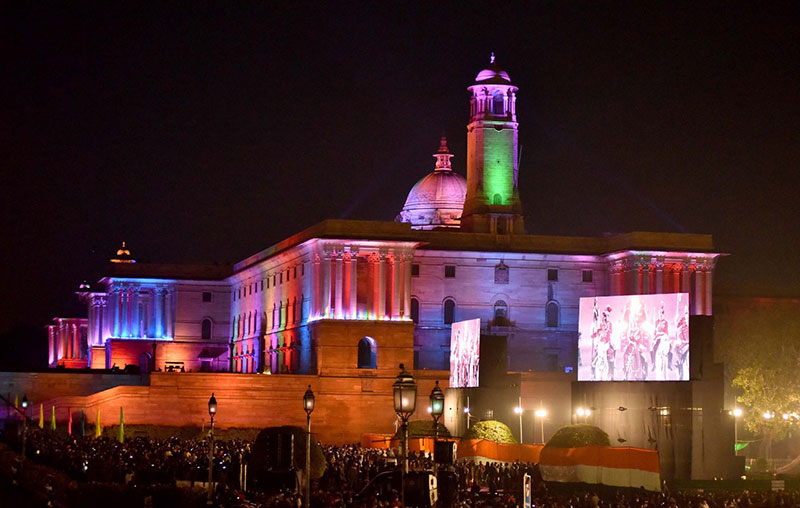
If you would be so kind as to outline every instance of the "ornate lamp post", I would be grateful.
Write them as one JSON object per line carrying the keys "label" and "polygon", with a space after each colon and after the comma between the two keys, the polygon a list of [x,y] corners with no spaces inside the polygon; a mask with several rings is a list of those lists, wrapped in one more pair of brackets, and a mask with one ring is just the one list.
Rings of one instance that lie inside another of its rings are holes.
{"label": "ornate lamp post", "polygon": [[208,503],[212,503],[213,493],[213,489],[212,485],[213,479],[213,468],[214,446],[214,417],[217,411],[217,402],[213,392],[212,395],[208,402],[208,410],[210,417],[209,444],[209,458],[208,481]]}
{"label": "ornate lamp post", "polygon": [[398,375],[393,385],[394,408],[396,413],[402,420],[402,430],[403,434],[402,449],[401,488],[402,503],[405,507],[405,475],[408,471],[408,434],[407,429],[409,417],[414,413],[416,404],[417,386],[413,376],[406,370],[403,364],[400,364],[401,371]]}
{"label": "ornate lamp post", "polygon": [[21,403],[22,407],[23,419],[22,436],[21,453],[22,451],[21,461],[21,465],[23,465],[26,457],[26,434],[27,418],[27,414],[28,400],[26,395],[24,395]]}
{"label": "ornate lamp post", "polygon": [[434,463],[433,467],[435,475],[437,471],[437,465],[435,456],[436,444],[438,440],[438,421],[443,414],[444,400],[444,394],[440,388],[438,380],[437,380],[433,389],[429,397],[430,403],[431,413],[434,423]]}
{"label": "ornate lamp post", "polygon": [[305,495],[305,506],[310,508],[311,502],[310,485],[311,463],[311,437],[310,417],[315,405],[315,397],[310,385],[309,384],[303,398],[304,409],[307,414],[307,425],[306,448],[306,456]]}

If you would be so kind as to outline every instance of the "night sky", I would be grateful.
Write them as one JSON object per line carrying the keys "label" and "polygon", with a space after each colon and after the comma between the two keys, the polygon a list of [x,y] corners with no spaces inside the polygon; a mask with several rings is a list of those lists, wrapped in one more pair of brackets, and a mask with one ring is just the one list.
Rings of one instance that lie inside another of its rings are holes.
{"label": "night sky", "polygon": [[424,10],[407,4],[389,10],[378,3],[332,5],[218,2],[219,8],[186,5],[108,7],[105,2],[57,7],[23,3],[2,7],[3,76],[0,84],[2,163],[2,307],[0,329],[4,341],[44,326],[54,315],[85,315],[72,293],[82,280],[96,278],[122,239],[128,242],[137,260],[159,262],[235,262],[325,218],[395,219],[413,183],[432,170],[440,133],[448,134],[455,169],[464,175],[470,84],[493,50],[517,87],[521,151],[520,188],[529,234],[589,235],[636,230],[711,233],[719,250],[731,254],[718,264],[715,293],[760,296],[800,296],[800,49],[800,16],[797,3],[621,3],[525,2],[455,3]]}

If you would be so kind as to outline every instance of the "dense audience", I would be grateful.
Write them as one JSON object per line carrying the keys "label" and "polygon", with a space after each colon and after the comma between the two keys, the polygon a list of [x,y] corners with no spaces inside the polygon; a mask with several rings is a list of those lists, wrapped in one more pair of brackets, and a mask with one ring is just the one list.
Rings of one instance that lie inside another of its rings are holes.
{"label": "dense audience", "polygon": [[[559,508],[652,508],[698,507],[704,508],[785,507],[800,506],[800,495],[796,492],[731,492],[665,491],[660,493],[634,489],[617,489],[599,486],[594,491],[566,484],[548,485],[541,481],[536,465],[523,463],[496,464],[461,461],[453,466],[439,466],[440,499],[457,508],[512,508],[522,505],[522,484],[525,473],[533,478],[532,503],[534,507]],[[66,436],[38,429],[28,429],[27,457],[62,471],[76,480],[90,482],[113,482],[137,485],[170,484],[178,481],[205,482],[208,474],[208,445],[206,440],[155,439],[135,437],[123,442],[102,438]],[[400,494],[389,487],[378,496],[373,482],[381,473],[399,470],[400,460],[391,450],[366,449],[352,445],[322,448],[328,465],[324,474],[312,487],[312,505],[316,508],[396,508],[401,506]],[[251,443],[243,440],[215,441],[214,474],[224,506],[265,506],[271,508],[298,508],[306,505],[298,492],[290,488],[275,492],[245,495],[241,492],[242,466],[250,461]],[[409,468],[412,472],[430,470],[434,464],[427,454],[410,453]]]}

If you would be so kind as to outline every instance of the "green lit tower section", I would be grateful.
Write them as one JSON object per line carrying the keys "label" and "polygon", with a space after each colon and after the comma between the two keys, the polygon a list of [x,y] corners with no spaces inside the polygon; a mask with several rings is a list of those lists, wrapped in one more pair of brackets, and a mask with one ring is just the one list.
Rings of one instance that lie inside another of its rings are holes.
{"label": "green lit tower section", "polygon": [[467,89],[472,93],[470,122],[467,127],[467,190],[461,224],[462,231],[499,234],[524,234],[524,221],[518,189],[518,125],[516,115],[516,87],[512,85],[508,74],[496,65],[492,54],[489,66],[477,75],[475,84]]}

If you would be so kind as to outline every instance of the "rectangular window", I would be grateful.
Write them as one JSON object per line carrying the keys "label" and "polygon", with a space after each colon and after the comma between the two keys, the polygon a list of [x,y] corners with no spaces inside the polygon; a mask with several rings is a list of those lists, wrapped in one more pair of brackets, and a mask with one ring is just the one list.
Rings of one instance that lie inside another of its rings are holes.
{"label": "rectangular window", "polygon": [[275,275],[273,275],[273,279],[272,284],[273,282],[273,287],[276,287],[277,285],[277,276]]}
{"label": "rectangular window", "polygon": [[305,264],[301,265],[301,276],[304,276],[304,269],[305,265],[303,265]]}
{"label": "rectangular window", "polygon": [[263,278],[260,282],[260,288],[263,293],[264,287],[264,281]]}
{"label": "rectangular window", "polygon": [[419,271],[420,269],[419,264],[412,264],[411,269],[411,273],[412,277],[418,277],[419,275]]}
{"label": "rectangular window", "polygon": [[445,268],[445,278],[455,278],[456,270],[456,266],[454,265],[446,265]]}
{"label": "rectangular window", "polygon": [[547,280],[553,282],[558,281],[558,270],[556,269],[548,269],[547,274]]}
{"label": "rectangular window", "polygon": [[270,281],[268,276],[266,279],[266,286],[268,290],[270,286]]}
{"label": "rectangular window", "polygon": [[592,270],[582,270],[582,282],[587,283],[591,283],[593,280],[593,274]]}
{"label": "rectangular window", "polygon": [[283,284],[283,273],[282,271],[279,275],[279,283]]}
{"label": "rectangular window", "polygon": [[212,293],[210,292],[203,292],[202,295],[202,301],[205,302],[211,302],[212,300]]}
{"label": "rectangular window", "polygon": [[293,276],[296,280],[297,276],[297,267],[295,267],[297,266],[293,267]]}

